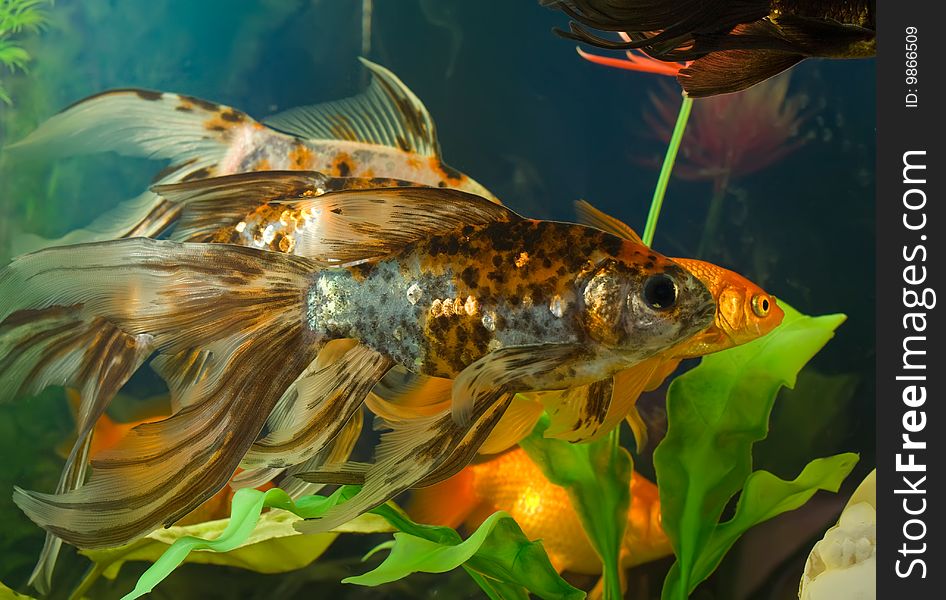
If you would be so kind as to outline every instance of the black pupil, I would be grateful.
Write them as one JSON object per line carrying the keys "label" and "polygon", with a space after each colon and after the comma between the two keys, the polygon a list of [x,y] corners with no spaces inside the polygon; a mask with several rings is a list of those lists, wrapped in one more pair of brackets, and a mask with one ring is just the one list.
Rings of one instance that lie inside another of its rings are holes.
{"label": "black pupil", "polygon": [[676,286],[671,278],[665,275],[656,275],[648,279],[644,286],[643,297],[645,301],[651,308],[658,309],[663,309],[668,308],[674,304],[677,292]]}
{"label": "black pupil", "polygon": [[762,309],[764,311],[768,311],[769,307],[769,303],[767,299],[763,299],[761,303]]}

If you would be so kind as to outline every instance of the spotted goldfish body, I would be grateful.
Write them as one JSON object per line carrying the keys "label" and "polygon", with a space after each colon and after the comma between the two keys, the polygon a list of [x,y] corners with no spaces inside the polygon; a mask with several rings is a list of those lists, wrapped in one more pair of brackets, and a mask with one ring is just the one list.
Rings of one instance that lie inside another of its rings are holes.
{"label": "spotted goldfish body", "polygon": [[[470,462],[518,392],[589,385],[602,393],[589,397],[589,416],[599,418],[608,408],[611,376],[711,326],[716,308],[707,288],[681,266],[642,245],[587,226],[525,219],[487,199],[452,189],[401,187],[345,190],[269,199],[291,213],[313,215],[294,224],[294,254],[251,247],[140,238],[54,248],[19,257],[0,272],[0,348],[11,360],[0,363],[0,377],[8,394],[31,394],[49,385],[68,385],[109,398],[147,358],[171,388],[172,416],[136,427],[118,445],[95,459],[87,485],[52,495],[16,489],[14,499],[27,515],[49,532],[80,548],[122,544],[183,517],[223,488],[239,465],[257,475],[271,469],[308,468],[297,476],[311,483],[360,483],[362,491],[321,518],[296,525],[304,532],[330,529],[410,488],[444,480]],[[332,462],[330,448],[350,427],[370,389],[394,366],[412,373],[452,380],[452,404],[423,418],[388,420],[373,463]],[[307,174],[274,174],[225,193],[261,196],[260,187]],[[218,180],[188,182],[174,192],[196,194],[220,188]]]}
{"label": "spotted goldfish body", "polygon": [[[361,58],[373,79],[365,92],[350,98],[291,109],[258,122],[242,111],[192,96],[139,89],[121,89],[104,92],[79,101],[46,121],[24,139],[6,148],[12,156],[48,158],[111,151],[128,156],[170,160],[170,165],[155,176],[154,183],[167,184],[200,180],[222,175],[271,170],[316,170],[331,177],[384,178],[407,181],[420,185],[458,189],[496,200],[486,188],[442,161],[435,125],[425,106],[405,84],[386,68]],[[148,191],[101,216],[83,229],[74,231],[57,240],[45,240],[26,234],[13,240],[15,252],[22,253],[48,246],[142,236],[155,237],[173,225],[180,215],[180,206]]]}
{"label": "spotted goldfish body", "polygon": [[[707,288],[715,300],[716,308],[713,324],[676,345],[665,349],[629,368],[616,373],[610,383],[597,382],[587,386],[574,386],[569,389],[517,395],[510,407],[481,448],[483,454],[498,453],[513,446],[531,432],[543,409],[548,410],[552,421],[545,436],[576,442],[596,440],[626,418],[634,433],[639,448],[646,446],[647,428],[634,406],[640,394],[657,388],[675,371],[681,361],[724,350],[751,341],[768,333],[780,324],[784,315],[775,298],[741,275],[705,261],[675,258],[675,262],[699,279]],[[451,403],[452,388],[449,381],[441,379],[414,380],[403,382],[387,380],[369,396],[368,407],[384,419],[403,419],[425,415]],[[643,245],[638,235],[628,225],[581,200],[576,205],[579,221],[623,239]],[[606,398],[604,414],[593,398]]]}
{"label": "spotted goldfish body", "polygon": [[[801,0],[751,0],[737,3],[713,1],[689,2],[666,0],[644,2],[604,0],[542,0],[542,4],[561,10],[573,19],[569,32],[557,30],[561,36],[610,50],[637,50],[650,57],[641,61],[630,54],[627,60],[589,55],[588,60],[622,68],[670,74],[657,67],[653,60],[664,61],[671,68],[683,61],[689,62],[675,74],[686,94],[694,98],[740,91],[765,80],[810,57],[843,58],[861,58],[873,56],[876,50],[875,3],[870,0],[827,0],[816,2]],[[585,28],[621,32],[622,40],[608,40]]]}
{"label": "spotted goldfish body", "polygon": [[[602,572],[601,562],[585,532],[565,489],[550,482],[522,449],[518,447],[489,460],[470,465],[453,477],[436,485],[415,490],[407,508],[409,515],[418,522],[453,527],[463,524],[470,529],[475,529],[484,519],[497,510],[505,511],[513,517],[530,540],[540,539],[556,570],[585,574],[598,574]],[[630,487],[633,499],[629,511],[621,552],[621,566],[627,568],[671,555],[670,543],[661,525],[660,504],[658,490],[652,482],[636,472],[631,477]]]}

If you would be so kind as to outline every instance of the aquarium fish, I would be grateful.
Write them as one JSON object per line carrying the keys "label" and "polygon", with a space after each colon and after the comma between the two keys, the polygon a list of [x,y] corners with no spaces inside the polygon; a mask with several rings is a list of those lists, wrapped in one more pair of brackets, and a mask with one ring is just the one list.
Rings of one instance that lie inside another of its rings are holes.
{"label": "aquarium fish", "polygon": [[[138,426],[114,448],[95,460],[86,485],[59,495],[15,489],[14,500],[34,522],[80,548],[123,544],[181,518],[225,486],[281,401],[292,389],[327,420],[346,423],[370,390],[394,364],[420,374],[453,379],[452,405],[434,416],[406,422],[382,436],[374,464],[347,463],[328,472],[357,475],[365,485],[355,497],[300,529],[333,528],[422,481],[445,479],[469,462],[518,391],[568,388],[605,378],[697,333],[712,323],[716,307],[706,287],[684,269],[644,246],[587,226],[525,219],[497,203],[456,190],[408,187],[343,191],[284,200],[285,209],[297,217],[296,242],[312,253],[307,257],[226,244],[187,243],[140,238],[53,248],[16,258],[0,272],[0,343],[16,361],[1,372],[6,396],[51,385],[69,385],[83,373],[71,355],[43,351],[45,340],[22,334],[47,308],[105,321],[124,335],[133,350],[152,349],[176,400],[177,410],[168,419]],[[331,341],[356,340],[327,365],[299,378]],[[344,263],[312,256],[345,256]]]}
{"label": "aquarium fish", "polygon": [[[539,539],[556,570],[587,574],[602,573],[601,561],[588,538],[565,489],[550,482],[522,448],[518,447],[496,457],[469,465],[451,478],[432,486],[414,490],[405,510],[414,520],[426,524],[456,527],[463,522],[471,531],[493,512],[501,510],[510,514],[530,540]],[[635,471],[630,480],[631,499],[621,551],[621,567],[628,568],[672,554],[670,542],[661,525],[660,502],[657,486]]]}
{"label": "aquarium fish", "polygon": [[[211,241],[231,243],[298,254],[307,249],[305,245],[294,245],[295,223],[290,236],[284,235],[284,208],[275,211],[270,201],[290,197],[308,197],[333,191],[405,186],[410,182],[385,178],[331,177],[315,172],[294,171],[250,173],[210,179],[193,190],[195,182],[159,187],[178,209],[179,215],[169,238],[180,241]],[[82,390],[76,414],[77,436],[64,466],[56,493],[64,493],[81,486],[85,477],[93,428],[115,394],[151,352],[146,336],[129,337],[104,319],[55,306],[29,313],[29,319],[17,324],[14,319],[0,326],[0,350],[7,341],[12,349],[33,342],[41,344],[44,352],[69,357],[73,364],[84,366],[62,382]],[[248,455],[247,474],[239,479],[239,485],[255,486],[280,476],[280,483],[291,493],[313,492],[321,486],[304,483],[290,476],[299,467],[273,468],[267,464],[279,461],[295,466],[299,455],[307,466],[346,461],[361,429],[360,415],[353,416],[349,422],[334,421],[315,430],[292,428],[293,423],[277,420],[298,397],[293,386],[265,426],[270,435],[256,443]],[[150,363],[169,382],[173,412],[181,409],[180,398],[187,395],[187,387],[199,384],[206,375],[207,351],[188,351],[176,356],[159,356]],[[30,583],[43,593],[48,590],[60,543],[50,533]],[[12,355],[0,364],[0,380],[18,386],[33,358]],[[321,441],[332,440],[311,453],[301,444],[317,431]],[[33,387],[20,389],[21,393],[34,393],[47,383],[40,375],[34,375]],[[267,465],[252,460],[258,450],[265,454]],[[62,374],[49,369],[44,376],[61,378]],[[316,249],[320,254],[330,250],[324,243]]]}
{"label": "aquarium fish", "polygon": [[[580,24],[571,23],[569,32],[557,31],[560,35],[606,49],[638,49],[650,57],[664,61],[689,63],[676,75],[687,96],[699,97],[739,91],[771,77],[810,57],[839,58],[863,58],[873,56],[876,50],[875,2],[871,0],[829,0],[814,2],[803,0],[747,0],[741,2],[686,0],[542,0],[542,4],[562,10]],[[604,39],[581,26],[622,33],[622,41]]]}
{"label": "aquarium fish", "polygon": [[[422,185],[460,189],[494,200],[486,188],[442,161],[435,124],[425,106],[404,83],[386,68],[361,58],[372,79],[366,91],[346,99],[290,109],[259,121],[234,108],[186,95],[137,89],[121,89],[104,92],[79,101],[46,121],[24,139],[6,148],[11,157],[58,157],[112,151],[127,156],[169,160],[170,165],[155,176],[154,184],[186,182],[222,175],[254,171],[285,170],[316,170],[335,177],[386,178],[406,180]],[[27,234],[12,241],[16,254],[48,246],[131,237],[156,237],[179,217],[180,207],[148,190],[95,219],[92,223],[57,240],[46,240]]]}
{"label": "aquarium fish", "polygon": [[[496,453],[513,446],[530,433],[544,408],[548,410],[552,421],[545,436],[577,442],[597,439],[626,418],[631,426],[639,449],[646,445],[646,425],[636,409],[636,401],[642,392],[656,389],[677,367],[682,360],[721,351],[751,341],[768,333],[780,324],[784,315],[775,298],[741,275],[713,264],[693,259],[673,258],[675,262],[695,276],[708,288],[716,303],[716,313],[711,326],[674,346],[661,351],[630,368],[616,373],[609,384],[594,383],[598,387],[611,385],[610,392],[579,385],[563,391],[549,391],[517,395],[508,410],[481,447],[480,453]],[[367,402],[369,409],[385,420],[406,420],[426,416],[450,403],[452,390],[449,380],[402,374],[397,379],[387,378],[374,389]],[[583,201],[575,203],[579,222],[637,243],[643,243],[635,231],[626,224]],[[605,394],[610,394],[610,401],[603,411],[588,408]]]}

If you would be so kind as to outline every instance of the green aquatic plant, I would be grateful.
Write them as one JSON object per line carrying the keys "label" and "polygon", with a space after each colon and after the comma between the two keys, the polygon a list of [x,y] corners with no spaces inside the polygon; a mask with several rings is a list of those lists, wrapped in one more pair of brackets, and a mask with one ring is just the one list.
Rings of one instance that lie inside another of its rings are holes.
{"label": "green aquatic plant", "polygon": [[[677,559],[667,576],[661,596],[665,599],[684,599],[715,570],[728,550],[747,529],[781,513],[801,506],[819,489],[836,491],[856,462],[856,454],[843,454],[810,462],[794,481],[783,481],[766,471],[752,471],[752,445],[766,437],[771,410],[778,390],[783,386],[792,387],[801,368],[824,346],[844,319],[844,315],[805,316],[781,301],[785,316],[782,324],[768,335],[747,344],[704,357],[699,366],[673,380],[667,394],[668,430],[654,455],[664,528],[670,538]],[[723,523],[718,523],[729,503],[738,493],[739,498],[734,517]]]}
{"label": "green aquatic plant", "polygon": [[[16,43],[15,37],[22,33],[36,33],[46,24],[46,15],[41,9],[42,5],[47,4],[47,0],[0,0],[0,65],[10,72],[21,71],[26,71],[31,58],[30,54],[22,47]],[[12,104],[12,99],[0,80],[0,100],[8,105]]]}
{"label": "green aquatic plant", "polygon": [[[414,572],[440,573],[462,567],[492,599],[522,599],[531,593],[548,600],[577,600],[584,597],[584,593],[565,582],[555,570],[540,543],[528,540],[513,519],[503,512],[493,513],[466,541],[452,528],[417,524],[389,503],[372,509],[370,513],[381,517],[397,530],[393,540],[374,549],[365,558],[383,549],[391,549],[390,554],[377,568],[361,575],[344,579],[343,583],[374,586],[399,580]],[[335,505],[348,501],[358,492],[360,486],[343,486],[330,496],[312,495],[293,500],[279,487],[268,490],[241,489],[234,495],[230,520],[223,532],[211,540],[191,535],[176,539],[140,578],[134,590],[122,599],[131,600],[148,593],[196,550],[229,552],[244,546],[259,522],[263,508],[282,509],[302,518],[318,518]]]}
{"label": "green aquatic plant", "polygon": [[530,435],[520,442],[521,446],[551,482],[565,488],[585,531],[603,566],[603,592],[606,599],[622,597],[620,555],[631,501],[630,480],[633,469],[633,460],[628,451],[619,445],[618,428],[600,440],[583,444],[575,444],[557,439],[544,438],[544,434],[551,421],[545,413]]}

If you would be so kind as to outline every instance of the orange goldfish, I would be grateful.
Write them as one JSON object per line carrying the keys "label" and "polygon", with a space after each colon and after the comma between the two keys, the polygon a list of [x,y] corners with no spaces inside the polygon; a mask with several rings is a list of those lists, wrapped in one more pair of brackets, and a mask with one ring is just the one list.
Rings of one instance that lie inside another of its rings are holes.
{"label": "orange goldfish", "polygon": [[[297,524],[302,531],[330,529],[418,484],[433,484],[460,470],[472,458],[518,392],[591,385],[603,395],[611,386],[595,384],[711,326],[716,306],[706,287],[685,269],[639,243],[588,226],[526,219],[487,199],[451,189],[402,187],[348,190],[270,199],[283,209],[279,221],[303,256],[227,244],[198,244],[140,238],[54,248],[19,257],[0,272],[0,344],[18,358],[4,366],[11,390],[31,390],[55,383],[94,388],[104,374],[110,386],[120,380],[107,371],[121,366],[123,378],[156,351],[152,365],[168,381],[176,411],[168,419],[138,426],[115,447],[95,460],[88,485],[55,495],[15,490],[15,501],[35,522],[68,542],[87,548],[124,543],[185,515],[225,486],[238,466],[281,468],[308,462],[334,438],[359,409],[369,391],[395,364],[415,374],[453,379],[453,404],[440,413],[399,423],[382,437],[374,463],[345,463],[298,475],[308,482],[362,483],[361,492],[320,519]],[[117,342],[108,362],[92,361],[72,344],[106,332]],[[253,183],[263,187],[306,174],[271,174]],[[218,189],[218,180],[181,183],[197,192]],[[592,414],[609,406],[600,396],[588,394],[588,411]],[[264,245],[277,233],[275,223],[261,232]],[[81,326],[62,323],[75,315],[82,317]],[[321,352],[332,352],[332,360],[319,360]]]}
{"label": "orange goldfish", "polygon": [[[548,481],[540,469],[520,447],[489,460],[471,465],[450,479],[432,486],[415,490],[406,510],[417,522],[454,527],[462,523],[471,529],[476,528],[488,516],[498,510],[506,511],[514,518],[529,539],[540,539],[556,570],[587,574],[601,574],[601,563],[586,534],[565,489]],[[629,508],[621,555],[621,567],[627,568],[654,560],[671,554],[671,545],[661,525],[660,501],[656,485],[635,471],[631,478],[632,503]]]}

